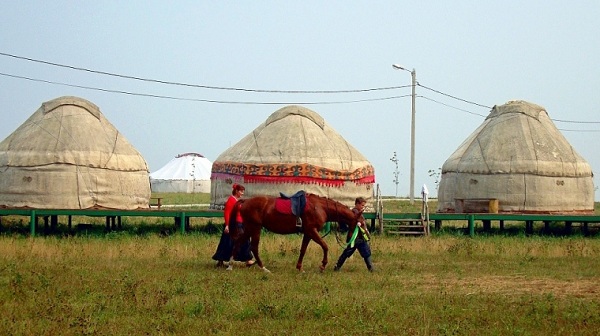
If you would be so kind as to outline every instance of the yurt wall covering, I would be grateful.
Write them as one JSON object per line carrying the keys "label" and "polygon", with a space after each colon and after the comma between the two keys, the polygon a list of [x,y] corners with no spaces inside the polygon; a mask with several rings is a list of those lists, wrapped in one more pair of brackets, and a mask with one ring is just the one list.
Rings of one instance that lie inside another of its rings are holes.
{"label": "yurt wall covering", "polygon": [[155,192],[176,193],[210,193],[210,180],[212,164],[207,158],[200,154],[196,153],[185,153],[176,156],[164,166],[158,170],[150,174],[151,191]]}
{"label": "yurt wall covering", "polygon": [[14,208],[23,207],[53,209],[83,209],[92,208],[133,209],[149,207],[150,187],[147,163],[142,156],[104,116],[96,105],[86,100],[75,97],[61,97],[45,103],[19,127],[0,143],[0,206]]}
{"label": "yurt wall covering", "polygon": [[594,190],[592,169],[585,159],[579,155],[555,126],[543,107],[523,101],[511,101],[503,105],[494,107],[481,126],[475,130],[443,164],[438,194],[438,212],[454,212],[456,199],[499,199],[499,212],[546,213],[581,213],[594,212]]}
{"label": "yurt wall covering", "polygon": [[363,196],[371,203],[373,196],[373,185],[375,181],[374,169],[367,159],[350,144],[315,112],[300,106],[287,106],[275,112],[263,123],[237,143],[221,154],[213,163],[211,179],[211,207],[216,208],[222,207],[227,198],[231,193],[232,183],[242,183],[246,188],[245,197],[260,195],[279,196],[279,191],[290,195],[300,190],[334,199],[350,206],[354,204],[355,197]]}

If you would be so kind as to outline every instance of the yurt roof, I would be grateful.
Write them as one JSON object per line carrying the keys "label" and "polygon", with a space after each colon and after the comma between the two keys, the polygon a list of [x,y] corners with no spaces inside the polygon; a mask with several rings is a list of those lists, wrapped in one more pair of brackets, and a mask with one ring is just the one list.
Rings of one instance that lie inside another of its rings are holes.
{"label": "yurt roof", "polygon": [[233,146],[222,153],[213,163],[213,173],[215,166],[219,167],[228,162],[242,162],[250,169],[253,164],[266,165],[264,164],[291,163],[307,164],[317,167],[322,167],[341,172],[350,172],[367,167],[373,173],[371,164],[360,152],[349,143],[320,116],[315,112],[302,106],[292,105],[280,109],[275,112],[263,123]]}
{"label": "yurt roof", "polygon": [[9,166],[31,167],[58,163],[125,171],[148,170],[146,162],[140,154],[104,116],[96,105],[84,99],[77,97],[66,96],[47,101],[18,128],[4,140],[0,144],[0,166]]}
{"label": "yurt roof", "polygon": [[150,195],[150,187],[148,175],[148,167],[143,157],[111,123],[107,120],[96,105],[82,98],[67,96],[54,99],[44,103],[18,128],[0,143],[0,206],[11,207],[82,209],[97,207],[120,209],[130,209],[147,208]]}
{"label": "yurt roof", "polygon": [[543,107],[529,102],[517,100],[499,106],[495,106],[482,125],[471,134],[447,160],[442,167],[442,173],[446,172],[487,174],[504,173],[520,173],[567,177],[592,176],[591,166],[578,154],[554,124]]}
{"label": "yurt roof", "polygon": [[207,158],[200,154],[196,153],[185,153],[178,155],[172,159],[165,165],[156,171],[150,174],[150,178],[156,180],[160,179],[167,180],[210,180],[212,164]]}
{"label": "yurt roof", "polygon": [[262,123],[233,146],[224,151],[213,163],[211,178],[211,208],[220,208],[231,194],[232,183],[243,183],[246,188],[245,197],[260,195],[279,196],[280,192],[291,195],[300,190],[335,199],[349,206],[353,205],[356,197],[365,197],[368,203],[372,198],[375,175],[374,168],[366,158],[334,129],[316,112],[301,106],[293,105],[282,108],[274,112]]}
{"label": "yurt roof", "polygon": [[[555,126],[544,108],[538,105],[523,101],[510,101],[506,104],[494,107],[486,119],[459,147],[442,166],[442,175],[438,191],[438,212],[471,212],[492,211],[492,206],[485,206],[488,200],[496,200],[494,211],[525,213],[586,213],[593,212],[594,204],[594,188],[591,167],[575,150]],[[475,200],[483,201],[484,208],[472,202]]]}

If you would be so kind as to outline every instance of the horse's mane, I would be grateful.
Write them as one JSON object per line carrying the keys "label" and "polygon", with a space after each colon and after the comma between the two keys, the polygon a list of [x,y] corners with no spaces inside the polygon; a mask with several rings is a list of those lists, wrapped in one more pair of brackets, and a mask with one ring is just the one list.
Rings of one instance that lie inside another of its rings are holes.
{"label": "horse's mane", "polygon": [[329,201],[341,204],[343,205],[342,203],[334,199],[324,196],[323,196],[316,194],[310,193],[306,193],[307,197],[312,195],[313,196],[317,197],[317,198],[325,201]]}
{"label": "horse's mane", "polygon": [[[331,220],[338,222],[342,221],[343,222],[347,221],[351,222],[354,218],[354,213],[349,207],[338,201],[334,199],[328,197],[310,193],[311,194],[307,194],[307,197],[311,195],[317,198],[317,199],[326,203],[325,210],[329,215],[335,213],[338,218],[335,220]],[[346,223],[346,225],[350,225],[350,223]],[[342,217],[347,217],[349,218],[339,218]],[[328,211],[332,211],[331,213]]]}
{"label": "horse's mane", "polygon": [[336,204],[336,205],[340,205],[344,207],[349,209],[349,207],[338,201],[334,199],[316,194],[308,193],[307,196],[313,195],[314,196],[324,201],[328,202],[332,202]]}

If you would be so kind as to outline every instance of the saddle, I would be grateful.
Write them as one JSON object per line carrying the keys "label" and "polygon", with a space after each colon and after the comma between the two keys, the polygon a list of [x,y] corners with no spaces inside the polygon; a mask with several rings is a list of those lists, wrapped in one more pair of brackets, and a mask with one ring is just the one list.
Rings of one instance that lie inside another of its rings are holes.
{"label": "saddle", "polygon": [[300,231],[302,228],[302,222],[301,217],[307,205],[306,194],[304,190],[301,190],[292,195],[287,195],[281,192],[280,193],[280,198],[276,198],[275,207],[277,211],[284,214],[288,214],[296,216],[296,226]]}

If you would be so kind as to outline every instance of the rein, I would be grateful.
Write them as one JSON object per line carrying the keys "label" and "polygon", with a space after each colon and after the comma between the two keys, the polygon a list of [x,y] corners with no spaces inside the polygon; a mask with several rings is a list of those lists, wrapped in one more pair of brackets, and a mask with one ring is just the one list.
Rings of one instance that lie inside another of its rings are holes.
{"label": "rein", "polygon": [[[338,209],[338,203],[334,201],[335,207],[335,212],[337,216],[338,230],[335,230],[335,235],[337,243],[343,248],[349,247],[354,247],[355,241],[358,235],[359,231],[362,232],[363,236],[366,241],[369,241],[369,238],[366,232],[366,230],[361,227],[357,224],[350,239],[347,243],[342,240],[339,229],[340,217]],[[329,230],[323,237],[327,236],[331,231],[331,227],[329,227]],[[327,202],[327,209],[329,209],[329,202]]]}
{"label": "rein", "polygon": [[339,232],[341,216],[338,207],[338,202],[334,202],[334,211],[336,216],[332,221],[330,218],[330,211],[332,209],[330,202],[334,201],[323,196],[323,198],[326,204],[326,212],[327,216],[325,225],[326,231],[320,238],[324,238],[330,234],[332,230],[331,225],[331,221],[338,223],[338,229],[334,230],[336,241],[340,247],[345,248],[349,246],[354,246],[355,240],[358,235],[359,230],[363,231],[363,236],[368,240],[365,230],[357,225],[356,225],[353,233],[350,240],[346,243],[340,236],[340,230]]}
{"label": "rein", "polygon": [[365,241],[369,241],[369,238],[365,230],[361,227],[357,225],[355,228],[350,240],[347,244],[346,247],[354,247],[355,241],[358,235],[359,234],[359,228],[363,235],[363,237]]}
{"label": "rein", "polygon": [[325,227],[326,231],[324,235],[322,236],[321,237],[321,238],[325,238],[327,236],[331,233],[331,224],[328,220],[325,224]]}
{"label": "rein", "polygon": [[[336,218],[332,221],[338,223],[338,228],[334,231],[335,235],[336,241],[340,247],[345,248],[346,243],[344,242],[340,236],[340,230],[339,232],[340,224],[340,217],[338,207],[338,203],[334,202]],[[327,218],[328,222],[332,222],[329,219],[329,210],[331,209],[330,204],[330,199],[326,198]],[[325,235],[322,236],[322,238],[326,237],[331,231],[331,224],[327,225],[329,226],[328,230]]]}

